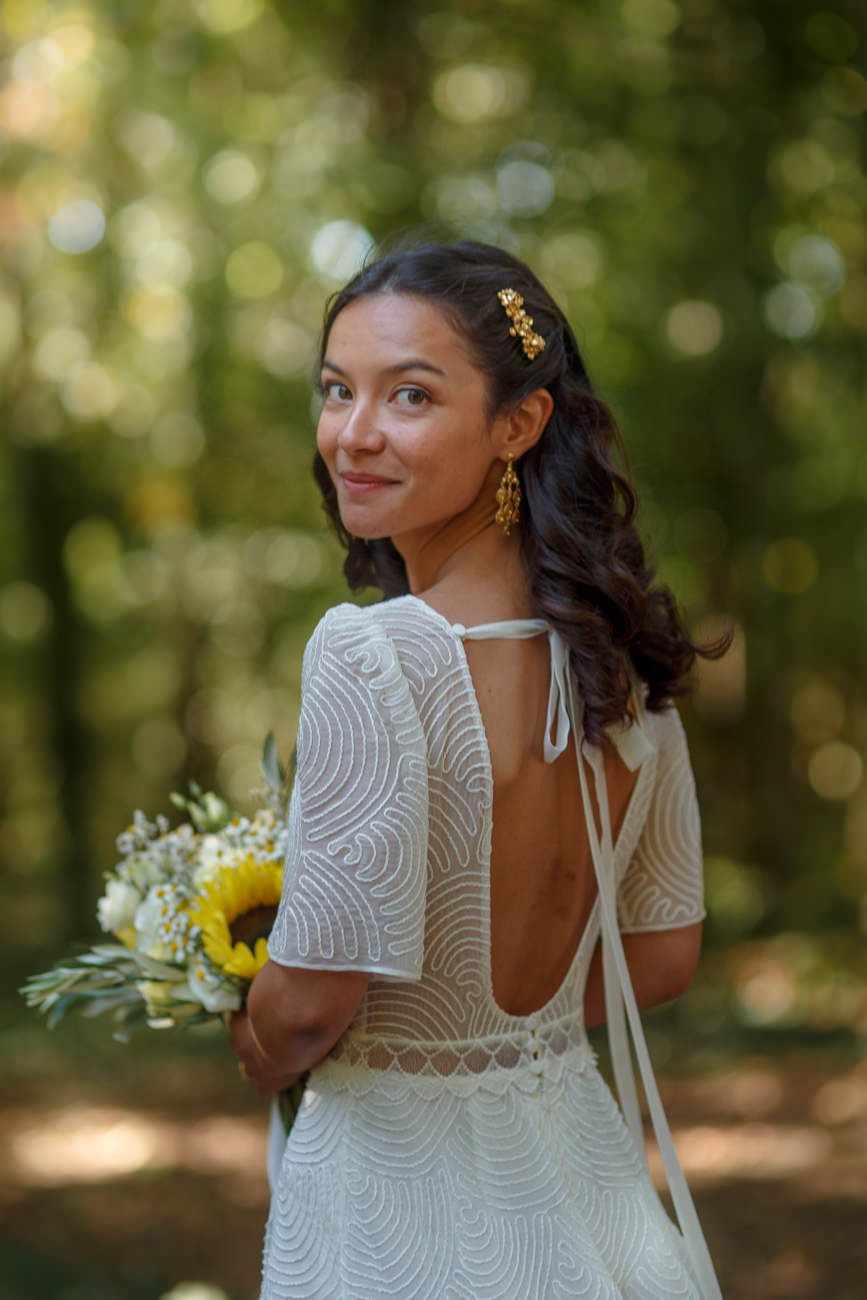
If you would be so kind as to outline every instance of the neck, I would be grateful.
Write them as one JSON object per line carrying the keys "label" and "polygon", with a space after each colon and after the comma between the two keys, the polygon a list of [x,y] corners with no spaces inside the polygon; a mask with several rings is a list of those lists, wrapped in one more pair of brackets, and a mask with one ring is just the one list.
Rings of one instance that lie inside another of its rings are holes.
{"label": "neck", "polygon": [[514,573],[521,567],[517,531],[507,537],[495,519],[497,507],[495,494],[504,470],[503,462],[495,459],[476,499],[465,510],[443,522],[412,534],[392,538],[393,543],[405,562],[410,591],[416,595],[460,577],[476,578],[486,581]]}

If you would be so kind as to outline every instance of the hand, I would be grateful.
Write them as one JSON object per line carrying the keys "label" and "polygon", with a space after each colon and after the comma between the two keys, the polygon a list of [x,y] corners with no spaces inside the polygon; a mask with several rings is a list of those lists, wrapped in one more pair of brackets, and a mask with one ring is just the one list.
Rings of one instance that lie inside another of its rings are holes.
{"label": "hand", "polygon": [[259,1049],[251,1029],[248,1010],[244,1008],[230,1016],[229,1027],[232,1047],[239,1059],[239,1068],[243,1076],[254,1082],[260,1095],[269,1095],[281,1092],[291,1085],[301,1076],[297,1073],[280,1073]]}

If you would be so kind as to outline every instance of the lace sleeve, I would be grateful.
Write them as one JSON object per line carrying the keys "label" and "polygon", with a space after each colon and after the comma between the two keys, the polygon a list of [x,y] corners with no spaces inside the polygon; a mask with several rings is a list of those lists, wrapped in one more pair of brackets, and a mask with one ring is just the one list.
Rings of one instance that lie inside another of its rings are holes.
{"label": "lace sleeve", "polygon": [[634,855],[627,868],[620,887],[618,904],[621,932],[653,931],[682,927],[701,919],[705,914],[703,905],[701,832],[695,786],[683,725],[676,709],[672,707],[660,714],[652,715],[658,753],[656,779],[647,816]]}
{"label": "lace sleeve", "polygon": [[363,970],[404,979],[420,979],[422,965],[428,822],[427,752],[424,734],[392,641],[364,610],[346,603],[327,612],[305,649],[302,673],[302,701],[298,735],[296,779],[289,814],[289,838],[281,902],[268,945],[271,958],[282,965],[343,970]]}

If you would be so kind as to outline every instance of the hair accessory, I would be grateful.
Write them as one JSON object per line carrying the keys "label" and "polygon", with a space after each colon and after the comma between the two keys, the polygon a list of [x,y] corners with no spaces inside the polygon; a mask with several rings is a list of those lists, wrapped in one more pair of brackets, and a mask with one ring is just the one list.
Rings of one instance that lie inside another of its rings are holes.
{"label": "hair accessory", "polygon": [[508,536],[512,525],[518,523],[521,500],[521,492],[518,478],[512,465],[513,453],[509,451],[506,469],[503,474],[496,493],[496,499],[498,507],[494,520],[503,527],[504,534]]}
{"label": "hair accessory", "polygon": [[498,291],[498,299],[503,306],[512,324],[509,331],[510,335],[520,337],[522,347],[528,359],[533,360],[546,346],[544,338],[533,330],[533,318],[523,310],[523,296],[513,289],[506,288]]}

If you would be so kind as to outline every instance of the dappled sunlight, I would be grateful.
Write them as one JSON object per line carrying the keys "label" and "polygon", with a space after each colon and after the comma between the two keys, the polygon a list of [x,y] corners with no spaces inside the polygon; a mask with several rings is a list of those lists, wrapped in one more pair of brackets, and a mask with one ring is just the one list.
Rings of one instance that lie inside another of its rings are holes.
{"label": "dappled sunlight", "polygon": [[[815,1081],[797,1079],[797,1068],[757,1062],[693,1078],[666,1080],[665,1091],[679,1157],[690,1182],[705,1189],[743,1181],[791,1182],[794,1177],[817,1178],[830,1168],[846,1168],[848,1174],[838,1190],[846,1196],[867,1194],[867,1066],[859,1065],[846,1072]],[[185,1171],[226,1180],[236,1201],[252,1204],[265,1196],[265,1104],[259,1116],[219,1114],[191,1120],[130,1108],[80,1105],[48,1108],[6,1108],[0,1123],[0,1135],[8,1146],[7,1175],[9,1182],[20,1187],[54,1187],[110,1181],[156,1170]],[[665,1185],[656,1145],[651,1139],[648,1160],[653,1181]],[[852,1176],[856,1162],[861,1176]]]}
{"label": "dappled sunlight", "polygon": [[867,1120],[867,1066],[862,1065],[848,1076],[832,1079],[822,1085],[815,1094],[811,1106],[811,1111],[816,1120],[822,1125],[835,1126],[848,1123],[858,1119]]}
{"label": "dappled sunlight", "polygon": [[781,1106],[784,1095],[784,1080],[781,1071],[769,1065],[756,1064],[715,1071],[694,1082],[694,1087],[698,1106],[711,1114],[735,1118],[759,1119],[772,1114]]}
{"label": "dappled sunlight", "polygon": [[867,988],[855,965],[864,955],[856,950],[805,932],[778,934],[767,940],[753,940],[733,948],[726,958],[727,978],[732,988],[735,1013],[745,1024],[760,1026],[804,1025],[817,1030],[844,1029],[857,1031],[867,1024]]}
{"label": "dappled sunlight", "polygon": [[161,1296],[159,1300],[229,1300],[225,1291],[218,1287],[206,1283],[186,1282],[179,1284]]}
{"label": "dappled sunlight", "polygon": [[170,1168],[204,1174],[231,1175],[243,1200],[264,1195],[265,1171],[265,1119],[223,1115],[193,1121],[160,1117],[132,1109],[77,1106],[44,1111],[6,1109],[0,1130],[8,1143],[8,1178],[19,1186],[46,1187],[109,1181],[151,1170]]}
{"label": "dappled sunlight", "polygon": [[[831,1153],[831,1138],[821,1130],[799,1126],[754,1122],[740,1125],[701,1125],[684,1129],[674,1129],[673,1134],[679,1158],[687,1178],[696,1186],[707,1186],[746,1178],[774,1182],[821,1166]],[[664,1186],[662,1163],[654,1149],[649,1156],[649,1167],[655,1182]]]}
{"label": "dappled sunlight", "polygon": [[[663,1081],[662,1090],[678,1154],[690,1185],[707,1190],[770,1182],[806,1203],[826,1198],[859,1201],[867,1197],[867,1065],[862,1063],[835,1070],[822,1069],[818,1060],[807,1057],[768,1058],[712,1069],[694,1078],[670,1076]],[[659,1187],[664,1185],[663,1169],[655,1143],[650,1140],[648,1158],[650,1173]]]}

